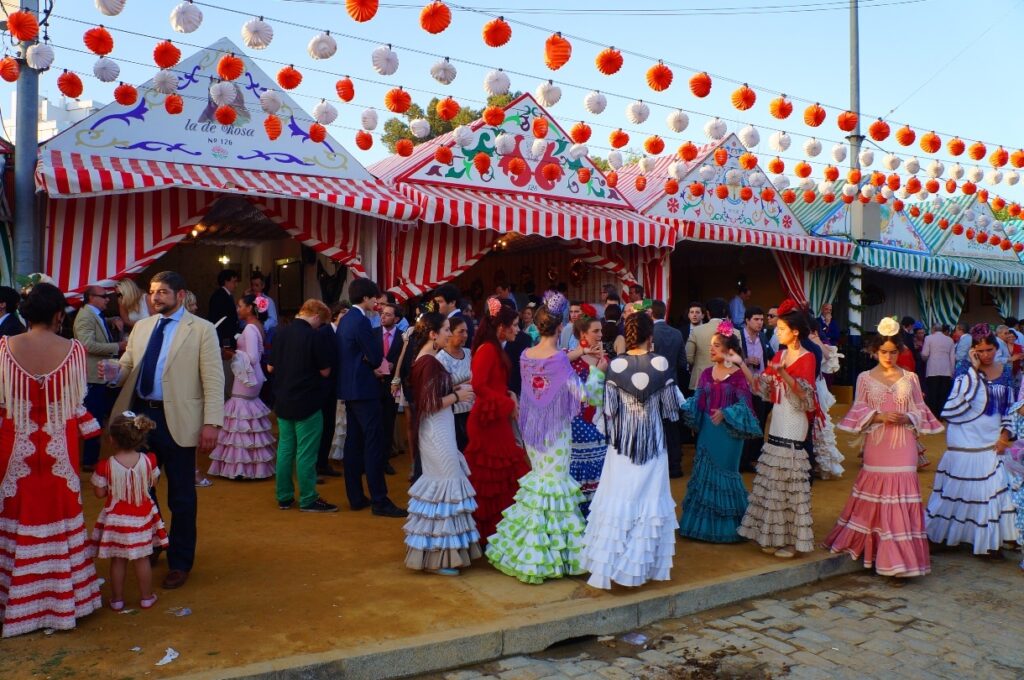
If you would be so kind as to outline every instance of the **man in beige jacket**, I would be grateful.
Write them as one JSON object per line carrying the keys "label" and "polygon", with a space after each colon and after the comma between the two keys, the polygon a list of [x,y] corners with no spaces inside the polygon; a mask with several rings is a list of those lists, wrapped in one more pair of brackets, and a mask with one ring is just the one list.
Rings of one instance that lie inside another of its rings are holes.
{"label": "man in beige jacket", "polygon": [[[711,366],[710,351],[710,343],[712,338],[717,332],[718,326],[723,320],[728,318],[729,310],[725,300],[721,298],[716,298],[708,301],[706,305],[710,318],[708,322],[692,329],[686,343],[686,353],[687,361],[690,366],[690,391],[695,390],[701,374],[705,369]],[[734,334],[739,334],[734,329]]]}
{"label": "man in beige jacket", "polygon": [[194,482],[196,450],[208,451],[215,447],[224,416],[224,375],[217,335],[213,324],[187,312],[183,306],[186,290],[184,278],[175,272],[165,271],[154,276],[149,287],[151,316],[136,323],[130,335],[115,383],[124,386],[114,408],[115,413],[132,410],[152,418],[158,426],[149,435],[149,447],[157,456],[168,482],[167,506],[172,516],[168,554],[169,573],[163,582],[164,589],[180,588],[187,580],[195,558],[197,500]]}
{"label": "man in beige jacket", "polygon": [[[107,305],[110,295],[102,286],[92,285],[83,292],[83,305],[76,314],[73,326],[74,337],[82,344],[87,353],[87,378],[88,388],[84,401],[84,406],[102,426],[105,426],[116,396],[116,390],[104,382],[98,373],[97,367],[100,360],[116,358],[126,347],[126,341],[114,341],[111,329],[103,315]],[[82,458],[82,471],[91,473],[99,459],[101,438],[92,438],[84,441]]]}

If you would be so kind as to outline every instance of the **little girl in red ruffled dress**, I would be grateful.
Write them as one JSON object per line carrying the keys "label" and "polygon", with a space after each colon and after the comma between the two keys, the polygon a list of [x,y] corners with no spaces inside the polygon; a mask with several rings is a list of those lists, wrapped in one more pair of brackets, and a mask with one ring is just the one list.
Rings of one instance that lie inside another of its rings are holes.
{"label": "little girl in red ruffled dress", "polygon": [[152,588],[152,577],[149,559],[155,547],[167,548],[168,540],[164,525],[148,490],[156,484],[159,472],[155,455],[136,450],[145,444],[147,433],[155,427],[154,420],[126,411],[110,419],[108,435],[116,453],[99,463],[91,479],[96,497],[107,499],[92,532],[91,549],[93,557],[110,558],[111,610],[120,611],[124,608],[124,585],[128,563],[132,564],[139,583],[141,608],[148,609],[156,603],[157,597]]}

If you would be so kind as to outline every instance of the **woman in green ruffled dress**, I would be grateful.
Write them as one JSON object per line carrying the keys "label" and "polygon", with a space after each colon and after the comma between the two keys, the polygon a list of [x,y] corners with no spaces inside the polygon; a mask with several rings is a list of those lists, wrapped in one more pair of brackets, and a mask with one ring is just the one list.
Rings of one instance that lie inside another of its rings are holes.
{"label": "woman in green ruffled dress", "polygon": [[579,484],[568,472],[571,449],[571,421],[580,412],[583,395],[581,382],[572,367],[566,354],[557,348],[557,338],[567,300],[558,292],[549,292],[534,321],[542,338],[538,345],[525,351],[521,358],[522,390],[518,419],[524,443],[533,469],[520,479],[514,504],[505,510],[494,534],[489,537],[485,555],[497,569],[526,583],[538,584],[547,579],[582,574],[580,559],[585,522],[578,506],[584,501]]}

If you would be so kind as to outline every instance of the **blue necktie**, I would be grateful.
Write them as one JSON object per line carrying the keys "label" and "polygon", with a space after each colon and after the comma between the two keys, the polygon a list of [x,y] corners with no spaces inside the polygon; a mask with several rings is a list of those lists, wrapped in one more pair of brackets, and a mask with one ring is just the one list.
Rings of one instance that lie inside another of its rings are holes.
{"label": "blue necktie", "polygon": [[154,388],[156,368],[162,347],[166,325],[170,322],[170,318],[161,318],[150,338],[143,359],[139,384],[139,394],[144,398],[151,394]]}

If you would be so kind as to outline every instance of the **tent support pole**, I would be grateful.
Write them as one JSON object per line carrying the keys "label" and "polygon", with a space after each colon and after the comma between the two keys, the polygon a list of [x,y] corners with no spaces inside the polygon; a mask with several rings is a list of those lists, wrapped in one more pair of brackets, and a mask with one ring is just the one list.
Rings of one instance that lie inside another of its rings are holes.
{"label": "tent support pole", "polygon": [[[14,224],[14,269],[16,275],[22,276],[41,271],[41,231],[37,216],[37,201],[34,178],[38,155],[39,73],[24,62],[24,54],[32,42],[23,42],[21,46],[21,67],[17,84],[17,97],[15,149]],[[21,7],[38,15],[38,0],[21,0]]]}

